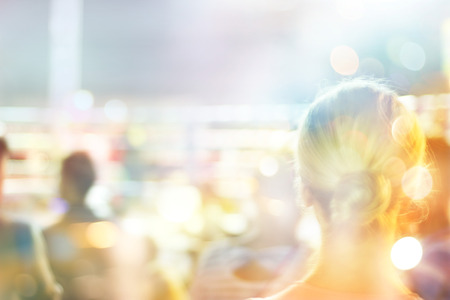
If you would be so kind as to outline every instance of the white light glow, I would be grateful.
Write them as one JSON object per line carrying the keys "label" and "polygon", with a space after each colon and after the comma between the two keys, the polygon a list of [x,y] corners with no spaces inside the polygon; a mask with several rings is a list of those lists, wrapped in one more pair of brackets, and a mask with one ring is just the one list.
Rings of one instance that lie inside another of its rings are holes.
{"label": "white light glow", "polygon": [[146,232],[147,225],[145,221],[141,219],[128,217],[121,220],[121,228],[127,233],[132,234],[130,235],[144,236]]}
{"label": "white light glow", "polygon": [[356,52],[350,47],[343,45],[334,48],[331,53],[330,58],[330,62],[333,69],[338,73],[342,75],[350,75],[354,74],[357,70],[359,66],[359,58]]}
{"label": "white light glow", "polygon": [[415,111],[417,109],[418,99],[416,96],[412,95],[406,95],[399,97],[399,101],[409,110],[411,111]]}
{"label": "white light glow", "polygon": [[271,177],[275,175],[278,171],[279,170],[279,166],[278,162],[275,158],[270,156],[266,156],[260,161],[259,166],[259,170],[261,174],[267,177]]}
{"label": "white light glow", "polygon": [[405,194],[409,197],[414,200],[419,200],[424,198],[431,192],[433,184],[432,176],[426,168],[420,166],[416,166],[406,171],[402,179],[402,187]]}
{"label": "white light glow", "polygon": [[391,252],[391,258],[392,262],[397,269],[404,270],[408,270],[413,268],[418,265],[421,260],[423,252],[422,247],[419,241],[412,237],[404,237],[397,241],[393,246]]}
{"label": "white light glow", "polygon": [[337,3],[337,10],[339,14],[342,17],[347,20],[354,21],[360,19],[363,15],[365,10],[364,3],[363,1],[359,0],[338,0]]}
{"label": "white light glow", "polygon": [[181,223],[190,219],[201,206],[201,195],[199,191],[195,186],[174,186],[163,189],[160,193],[156,203],[156,207],[159,214],[168,221],[176,223]]}
{"label": "white light glow", "polygon": [[76,108],[80,110],[87,110],[91,108],[92,108],[94,102],[94,98],[91,92],[84,90],[79,90],[74,94],[73,98],[73,102]]}
{"label": "white light glow", "polygon": [[111,190],[106,186],[98,185],[94,185],[89,191],[86,197],[86,202],[88,206],[92,209],[96,216],[104,218],[109,218],[114,214],[110,206],[111,199],[113,198],[113,194]]}
{"label": "white light glow", "polygon": [[248,221],[246,217],[241,214],[233,213],[229,213],[231,214],[225,214],[221,219],[220,226],[222,230],[229,234],[235,235],[239,235],[244,233],[248,228]]}
{"label": "white light glow", "polygon": [[313,212],[308,212],[303,215],[300,219],[296,227],[296,239],[302,242],[305,242],[314,248],[318,248],[321,243],[321,230],[320,225],[315,216]]}

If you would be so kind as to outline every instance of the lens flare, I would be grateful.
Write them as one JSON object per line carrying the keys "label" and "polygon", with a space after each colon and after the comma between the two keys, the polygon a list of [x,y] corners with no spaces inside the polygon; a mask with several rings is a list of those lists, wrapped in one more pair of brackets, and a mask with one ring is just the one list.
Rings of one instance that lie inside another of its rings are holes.
{"label": "lens flare", "polygon": [[393,246],[391,252],[391,258],[392,262],[397,269],[404,270],[408,270],[413,268],[418,265],[421,260],[423,252],[422,247],[419,241],[412,237],[404,237],[397,241]]}
{"label": "lens flare", "polygon": [[433,180],[431,175],[427,169],[420,166],[415,167],[411,168],[404,173],[402,180],[402,187],[405,194],[409,197],[414,200],[419,200],[424,198],[431,192],[433,184]]}

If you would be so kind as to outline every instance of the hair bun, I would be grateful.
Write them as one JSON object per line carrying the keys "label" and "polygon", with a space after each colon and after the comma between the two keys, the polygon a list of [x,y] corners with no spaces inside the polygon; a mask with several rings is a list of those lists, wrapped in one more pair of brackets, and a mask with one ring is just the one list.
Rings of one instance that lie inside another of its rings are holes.
{"label": "hair bun", "polygon": [[364,171],[346,174],[341,177],[334,191],[330,205],[331,217],[331,222],[344,224],[350,222],[364,225],[369,223],[387,210],[389,206],[391,194],[391,186],[390,181],[380,174],[375,174]]}

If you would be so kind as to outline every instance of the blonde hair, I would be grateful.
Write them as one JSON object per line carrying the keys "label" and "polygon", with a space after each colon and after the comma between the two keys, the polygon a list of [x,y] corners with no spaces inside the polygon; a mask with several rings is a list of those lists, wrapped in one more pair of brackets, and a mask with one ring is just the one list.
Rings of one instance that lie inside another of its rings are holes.
{"label": "blonde hair", "polygon": [[401,180],[405,170],[423,163],[425,151],[425,139],[414,115],[407,110],[398,100],[398,96],[384,85],[374,81],[363,79],[353,79],[340,84],[318,97],[309,110],[299,130],[297,150],[297,171],[302,183],[312,192],[331,224],[350,222],[355,222],[359,225],[367,225],[386,218],[401,199]]}

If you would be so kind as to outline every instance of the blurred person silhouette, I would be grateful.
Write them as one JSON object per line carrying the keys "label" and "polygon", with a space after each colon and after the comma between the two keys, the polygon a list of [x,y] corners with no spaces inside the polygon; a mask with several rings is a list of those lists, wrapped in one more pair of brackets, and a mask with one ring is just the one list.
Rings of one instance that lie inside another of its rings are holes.
{"label": "blurred person silhouette", "polygon": [[[45,252],[45,244],[41,233],[38,229],[31,225],[10,220],[2,215],[0,219],[0,299],[4,300],[31,299],[61,299],[62,288],[55,281],[52,271],[49,266]],[[5,167],[9,152],[8,146],[5,138],[0,137],[0,199],[3,194],[3,184],[5,176]]]}
{"label": "blurred person silhouette", "polygon": [[433,158],[433,169],[435,170],[433,178],[435,192],[427,199],[429,211],[426,219],[417,225],[417,234],[422,238],[423,254],[421,262],[413,269],[407,272],[407,276],[410,285],[413,290],[425,299],[430,300],[439,300],[450,299],[450,206],[450,185],[448,184],[450,179],[450,147],[445,139],[441,138],[428,138],[427,143],[431,158]]}
{"label": "blurred person silhouette", "polygon": [[426,144],[424,136],[415,117],[399,101],[396,94],[382,84],[368,79],[356,78],[339,84],[318,97],[308,110],[299,130],[296,153],[299,190],[306,205],[312,206],[321,227],[321,244],[315,265],[309,273],[279,293],[265,299],[275,300],[304,299],[356,300],[363,299],[379,300],[422,299],[407,288],[390,260],[390,251],[397,237],[399,220],[411,207],[412,200],[404,192],[401,182],[405,170],[424,164]]}
{"label": "blurred person silhouette", "polygon": [[116,233],[114,225],[95,216],[86,204],[86,197],[96,179],[96,175],[93,163],[89,155],[84,152],[74,152],[62,161],[60,184],[59,189],[60,195],[67,203],[69,207],[66,213],[61,220],[44,231],[44,235],[47,242],[49,261],[57,279],[62,285],[65,292],[63,298],[68,300],[103,299],[109,299],[106,278],[106,274],[112,263],[111,260],[109,238],[112,242]]}
{"label": "blurred person silhouette", "polygon": [[61,169],[60,196],[68,203],[69,208],[65,215],[59,222],[44,231],[48,246],[49,259],[58,281],[62,284],[65,291],[63,300],[90,300],[97,299],[120,300],[183,300],[183,289],[179,288],[178,282],[172,280],[164,275],[154,262],[157,249],[156,244],[150,239],[144,236],[128,234],[114,223],[97,217],[86,204],[86,196],[96,180],[96,174],[93,162],[88,154],[84,152],[74,152],[63,160]]}

